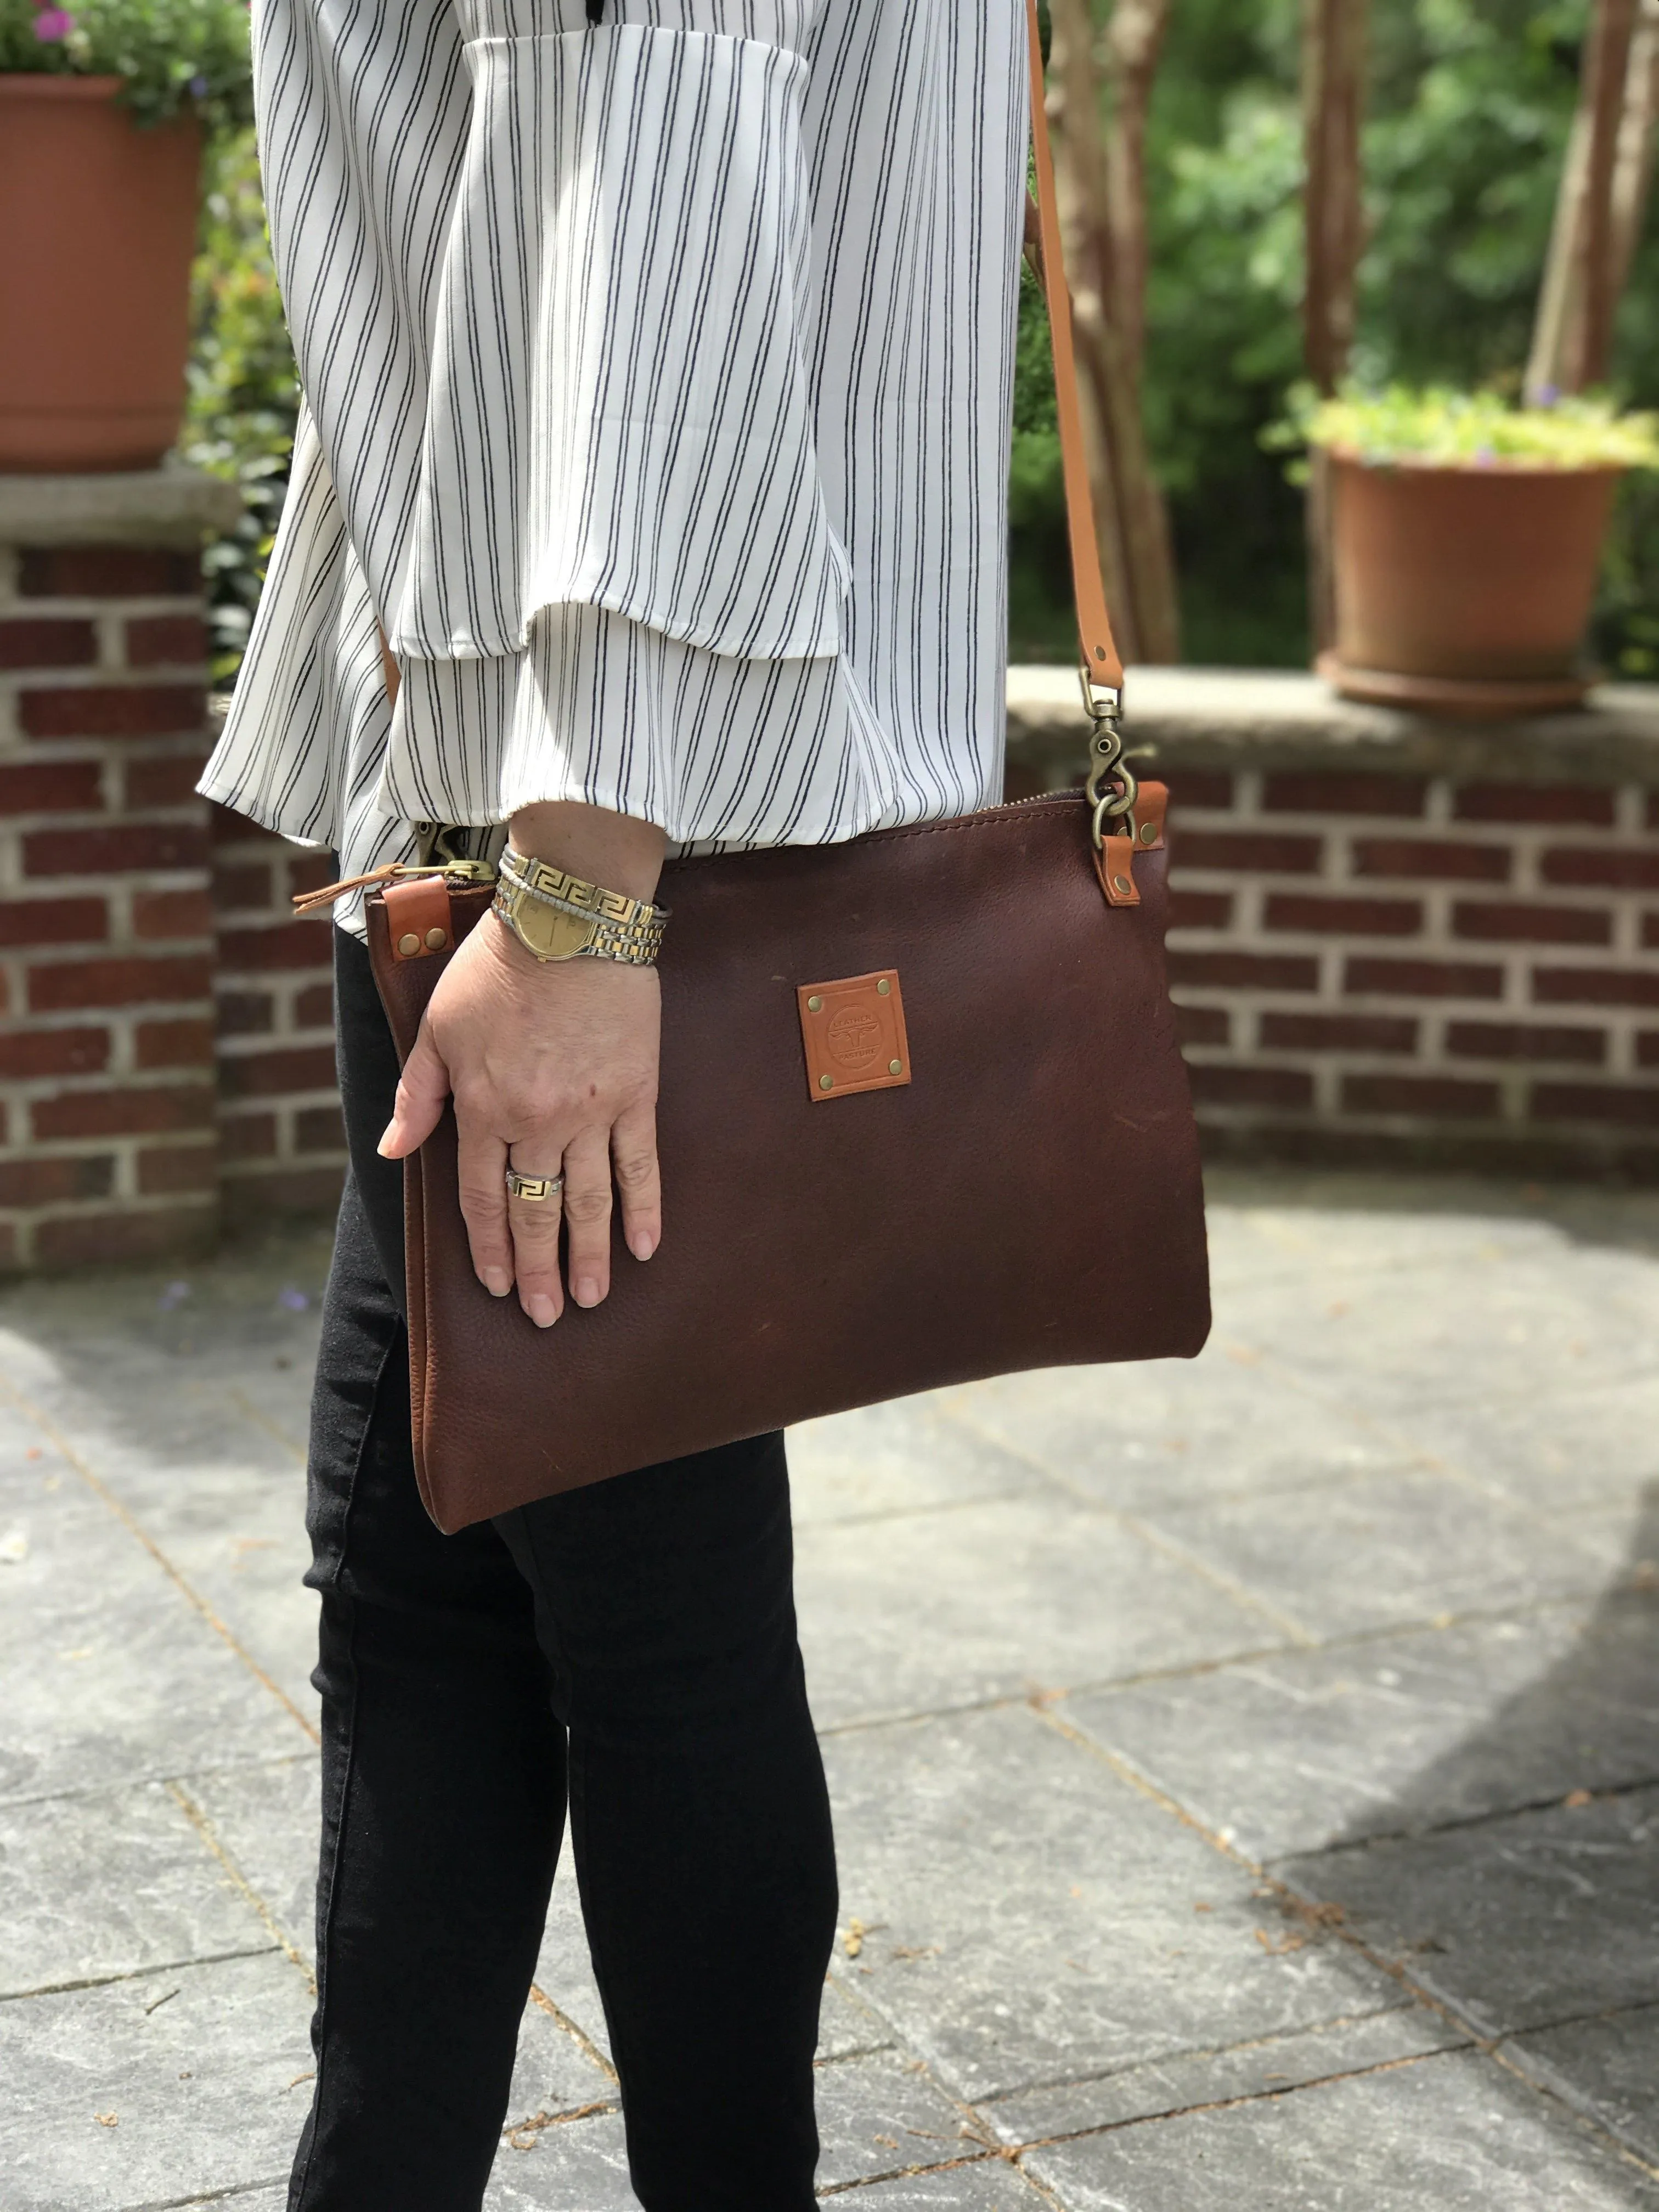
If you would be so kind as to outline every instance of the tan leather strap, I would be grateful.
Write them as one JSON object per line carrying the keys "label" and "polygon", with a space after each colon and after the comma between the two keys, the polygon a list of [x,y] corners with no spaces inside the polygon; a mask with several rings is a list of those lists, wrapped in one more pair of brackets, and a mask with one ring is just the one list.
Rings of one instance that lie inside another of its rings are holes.
{"label": "tan leather strap", "polygon": [[1092,683],[1117,687],[1123,672],[1108,616],[1079,407],[1071,319],[1046,110],[1039,24],[1036,0],[1026,0],[1030,53],[1030,113],[1042,278],[1049,319],[1075,606],[1084,672]]}

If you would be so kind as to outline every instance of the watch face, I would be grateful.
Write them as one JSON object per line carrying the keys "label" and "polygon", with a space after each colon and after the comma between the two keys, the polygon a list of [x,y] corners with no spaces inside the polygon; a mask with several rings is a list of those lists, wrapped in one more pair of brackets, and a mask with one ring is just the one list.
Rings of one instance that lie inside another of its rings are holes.
{"label": "watch face", "polygon": [[574,915],[527,898],[519,901],[514,918],[519,930],[529,947],[544,959],[560,960],[575,957],[592,943],[598,929],[598,919]]}

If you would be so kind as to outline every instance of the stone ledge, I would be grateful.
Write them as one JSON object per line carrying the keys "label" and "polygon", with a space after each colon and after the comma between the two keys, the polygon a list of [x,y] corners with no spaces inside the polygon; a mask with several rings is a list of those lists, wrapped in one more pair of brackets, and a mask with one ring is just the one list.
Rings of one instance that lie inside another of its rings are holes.
{"label": "stone ledge", "polygon": [[[1131,747],[1149,744],[1160,768],[1271,769],[1319,763],[1375,772],[1544,782],[1577,780],[1659,787],[1659,686],[1625,684],[1597,686],[1581,711],[1486,723],[1448,720],[1344,700],[1311,672],[1140,667],[1128,671],[1125,684],[1126,732]],[[1013,665],[1007,673],[1008,749],[1050,783],[1065,783],[1082,772],[1085,732],[1075,673],[1069,667]]]}
{"label": "stone ledge", "polygon": [[206,533],[232,530],[242,514],[242,495],[234,483],[202,471],[180,467],[128,473],[57,475],[0,475],[0,543],[17,546],[116,544],[194,547]]}

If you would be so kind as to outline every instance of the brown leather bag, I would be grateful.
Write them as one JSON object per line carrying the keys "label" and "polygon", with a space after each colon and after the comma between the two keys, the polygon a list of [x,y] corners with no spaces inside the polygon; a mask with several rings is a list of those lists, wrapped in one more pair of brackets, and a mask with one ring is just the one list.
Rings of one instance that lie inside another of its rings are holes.
{"label": "brown leather bag", "polygon": [[[1167,866],[1160,787],[1136,784],[1122,764],[1114,711],[1120,671],[1104,611],[1078,414],[1033,13],[1033,132],[1085,679],[1096,720],[1091,795],[1059,794],[848,842],[670,862],[659,896],[674,915],[659,964],[664,1006],[659,1138],[665,1206],[665,1238],[648,1266],[617,1249],[610,1297],[539,1332],[511,1299],[494,1299],[474,1277],[459,1200],[453,1113],[405,1167],[408,1314],[416,1467],[427,1510],[446,1532],[554,1492],[823,1413],[1017,1369],[1196,1354],[1209,1330],[1206,1257],[1197,1140],[1163,970]],[[490,888],[427,874],[394,883],[366,907],[373,967],[400,1054],[406,1056],[448,955],[489,907]]]}

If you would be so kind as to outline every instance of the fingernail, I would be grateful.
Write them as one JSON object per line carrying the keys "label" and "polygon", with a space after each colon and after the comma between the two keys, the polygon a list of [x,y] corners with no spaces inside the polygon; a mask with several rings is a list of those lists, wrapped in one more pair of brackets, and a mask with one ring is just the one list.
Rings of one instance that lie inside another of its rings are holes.
{"label": "fingernail", "polygon": [[498,1268],[486,1268],[482,1272],[481,1279],[492,1296],[499,1298],[507,1296],[511,1287],[511,1278],[503,1271]]}
{"label": "fingernail", "polygon": [[593,1307],[600,1302],[601,1294],[597,1279],[584,1276],[573,1285],[573,1295],[577,1304],[585,1308]]}
{"label": "fingernail", "polygon": [[536,1294],[529,1299],[526,1309],[529,1316],[538,1328],[545,1328],[552,1326],[557,1316],[552,1300],[544,1294]]}
{"label": "fingernail", "polygon": [[388,1147],[392,1139],[392,1132],[388,1129],[379,1140],[376,1146],[377,1153],[381,1157],[390,1157]]}
{"label": "fingernail", "polygon": [[642,1230],[635,1232],[629,1240],[630,1249],[637,1260],[643,1261],[650,1259],[655,1249],[655,1242],[649,1233]]}

